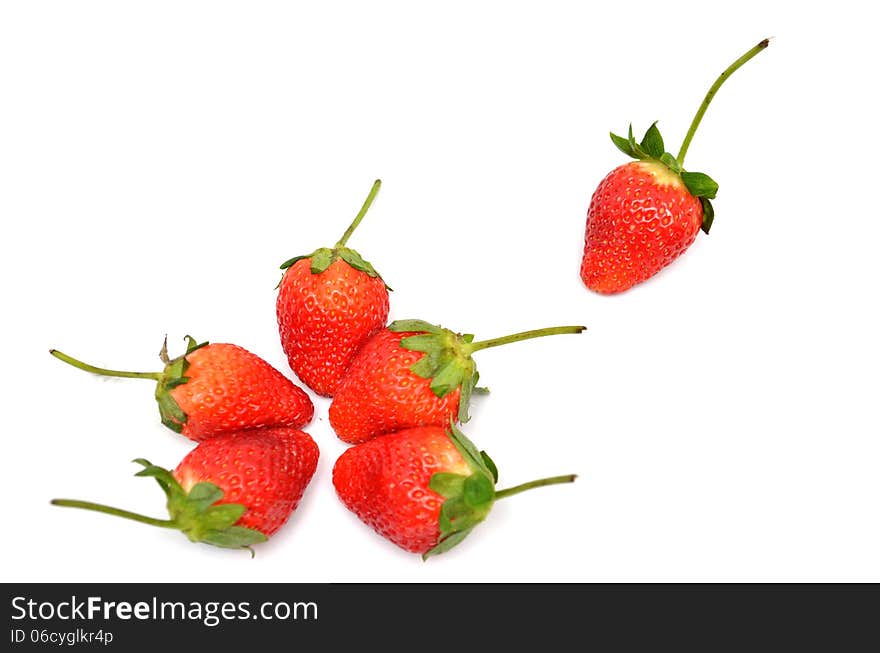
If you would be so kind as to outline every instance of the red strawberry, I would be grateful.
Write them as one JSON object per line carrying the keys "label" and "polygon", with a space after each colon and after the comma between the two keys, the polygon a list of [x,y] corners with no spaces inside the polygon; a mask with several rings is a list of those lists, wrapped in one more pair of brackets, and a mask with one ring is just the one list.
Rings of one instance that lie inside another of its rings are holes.
{"label": "red strawberry", "polygon": [[363,345],[345,378],[338,388],[329,411],[330,422],[339,438],[350,443],[364,442],[376,436],[410,427],[433,425],[442,427],[448,424],[451,417],[466,422],[470,397],[476,386],[479,376],[471,354],[482,349],[536,337],[558,334],[579,333],[584,330],[583,326],[556,327],[525,332],[485,341],[473,342],[473,335],[464,335],[418,320],[404,320],[395,322],[375,335]]}
{"label": "red strawberry", "polygon": [[190,452],[172,473],[141,458],[135,461],[145,468],[135,475],[155,478],[166,494],[170,520],[161,520],[98,504],[76,500],[58,499],[51,501],[53,505],[85,509],[118,516],[153,525],[181,530],[192,542],[202,542],[225,548],[243,548],[264,541],[284,524],[297,506],[316,469],[319,454],[317,446],[308,434],[291,428],[279,427],[228,433],[203,442]]}
{"label": "red strawberry", "polygon": [[297,428],[307,424],[313,416],[314,407],[307,394],[261,358],[237,345],[221,343],[198,343],[187,335],[188,346],[185,354],[171,361],[168,357],[165,343],[159,355],[166,366],[162,372],[127,372],[94,367],[53,349],[52,355],[78,368],[101,375],[155,380],[158,384],[155,395],[158,403],[162,422],[169,428],[198,442],[231,431],[267,426],[287,426]]}
{"label": "red strawberry", "polygon": [[714,218],[714,211],[710,200],[715,198],[719,186],[707,174],[683,170],[684,159],[694,134],[709,104],[723,82],[737,69],[768,46],[766,38],[738,59],[721,74],[710,89],[693,120],[677,157],[665,151],[663,139],[655,122],[648,130],[640,144],[636,142],[630,125],[627,139],[611,133],[613,143],[627,155],[639,160],[616,168],[599,185],[592,197],[587,217],[584,253],[580,270],[582,280],[590,290],[608,294],[622,292],[653,276],[683,253],[694,241],[700,228],[708,234]]}
{"label": "red strawberry", "polygon": [[282,346],[291,367],[303,382],[319,395],[332,396],[361,344],[370,336],[385,325],[389,310],[388,288],[376,270],[354,250],[346,247],[346,242],[365,215],[380,187],[381,181],[377,179],[368,197],[354,221],[333,248],[321,248],[311,254],[292,258],[280,267],[286,271],[279,285],[276,310]]}
{"label": "red strawberry", "polygon": [[480,451],[454,426],[448,430],[436,425],[402,430],[350,448],[341,455],[333,468],[333,484],[342,502],[365,523],[381,535],[408,551],[422,554],[424,558],[444,552],[461,542],[488,514],[496,500],[536,487],[574,481],[574,475],[546,478],[496,492],[497,469],[486,453]]}

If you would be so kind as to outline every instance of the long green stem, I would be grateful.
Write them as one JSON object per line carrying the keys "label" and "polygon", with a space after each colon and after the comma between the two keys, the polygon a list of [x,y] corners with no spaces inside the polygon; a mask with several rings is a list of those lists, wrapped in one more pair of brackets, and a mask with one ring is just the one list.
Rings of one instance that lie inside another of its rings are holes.
{"label": "long green stem", "polygon": [[513,334],[493,339],[475,342],[468,345],[471,352],[529,339],[546,336],[562,334],[575,334],[580,333],[587,328],[584,326],[560,326],[527,331]]}
{"label": "long green stem", "polygon": [[162,520],[153,518],[128,511],[104,505],[85,501],[62,499],[55,499],[50,502],[52,505],[82,509],[103,513],[128,519],[142,523],[165,528],[178,528],[178,526],[173,520]]}
{"label": "long green stem", "polygon": [[336,247],[343,247],[362,220],[369,209],[381,186],[381,180],[377,179],[374,183],[363,205],[354,220],[349,226],[341,238],[336,244]]}
{"label": "long green stem", "polygon": [[576,479],[576,475],[571,474],[535,480],[515,486],[497,491],[495,495],[495,499],[501,499],[532,489],[545,486],[572,482]]}
{"label": "long green stem", "polygon": [[161,377],[161,373],[155,372],[134,372],[113,370],[97,367],[83,362],[69,356],[55,349],[52,349],[48,352],[55,357],[79,369],[101,375],[108,376],[128,378],[136,378],[149,379],[159,381]]}
{"label": "long green stem", "polygon": [[721,74],[710,88],[698,110],[691,124],[679,151],[677,158],[679,164],[683,165],[685,157],[693,137],[709,105],[722,84],[740,67],[766,48],[769,44],[769,39],[764,39],[735,61],[726,69]]}

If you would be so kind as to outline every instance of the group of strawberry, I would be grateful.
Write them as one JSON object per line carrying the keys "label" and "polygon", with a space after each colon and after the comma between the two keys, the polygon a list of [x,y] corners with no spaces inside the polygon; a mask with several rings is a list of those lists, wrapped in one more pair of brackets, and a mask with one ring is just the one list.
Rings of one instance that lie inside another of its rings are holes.
{"label": "group of strawberry", "polygon": [[[333,398],[329,410],[330,424],[340,439],[353,445],[335,462],[332,480],[340,500],[362,520],[403,549],[429,556],[452,548],[485,518],[495,500],[537,486],[573,481],[573,475],[544,479],[496,492],[497,471],[491,459],[473,446],[455,424],[467,420],[467,407],[479,379],[472,352],[527,338],[584,331],[582,326],[548,328],[482,341],[416,319],[386,323],[389,311],[389,288],[373,267],[345,243],[370,207],[381,183],[377,180],[357,217],[336,245],[285,261],[276,306],[282,348],[299,379],[319,395]],[[234,344],[200,343],[189,336],[185,354],[170,360],[164,343],[160,355],[166,367],[160,372],[124,372],[91,366],[54,349],[50,353],[69,364],[97,374],[151,379],[157,382],[156,397],[163,424],[199,443],[172,472],[140,458],[138,475],[154,477],[167,495],[168,520],[159,520],[90,502],[56,499],[53,504],[94,510],[183,531],[191,540],[231,548],[249,547],[275,533],[292,514],[315,472],[319,453],[315,441],[301,429],[313,418],[314,408],[308,395],[260,357]]]}
{"label": "group of strawberry", "polygon": [[[285,261],[275,304],[281,342],[291,368],[303,383],[319,395],[331,398],[329,421],[338,438],[351,445],[334,464],[333,483],[340,500],[365,523],[398,546],[426,557],[455,547],[489,512],[495,500],[536,487],[574,481],[574,475],[551,477],[497,491],[496,465],[459,430],[457,423],[467,421],[471,394],[480,391],[473,352],[530,338],[584,331],[582,326],[550,327],[483,341],[417,319],[388,323],[389,289],[374,267],[346,244],[380,190],[378,179],[356,217],[336,245]],[[139,458],[139,476],[154,477],[167,496],[168,519],[157,519],[91,502],[57,499],[53,504],[98,511],[184,532],[190,540],[230,548],[248,548],[274,534],[292,514],[316,470],[319,447],[302,428],[312,420],[314,408],[307,394],[261,358],[236,345],[200,343],[188,336],[185,354],[170,360],[164,343],[160,355],[166,367],[160,372],[125,372],[95,367],[51,349],[53,356],[82,369],[102,375],[153,379],[163,424],[199,443],[172,472]],[[611,134],[615,146],[639,161],[618,167],[602,181],[593,196],[588,213],[581,278],[588,287],[600,293],[619,293],[653,276],[691,246],[700,228],[710,230],[717,184],[705,174],[684,170],[683,163],[690,141],[717,89],[735,70],[769,45],[765,39],[729,66],[710,88],[676,157],[667,152],[655,123],[640,142]]]}

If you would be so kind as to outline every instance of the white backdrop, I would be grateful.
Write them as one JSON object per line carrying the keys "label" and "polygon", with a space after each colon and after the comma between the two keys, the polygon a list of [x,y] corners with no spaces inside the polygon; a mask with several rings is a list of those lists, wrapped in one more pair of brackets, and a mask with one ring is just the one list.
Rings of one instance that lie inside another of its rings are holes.
{"label": "white backdrop", "polygon": [[[3,295],[2,441],[4,516],[0,576],[9,581],[880,581],[878,371],[876,151],[876,38],[859,2],[778,4],[746,1],[724,12],[704,3],[444,2],[233,3],[235,2],[6,2],[0,12],[0,199]],[[460,548],[426,563],[382,540],[342,507],[330,484],[331,465],[344,448],[327,425],[327,402],[320,399],[310,431],[322,449],[318,472],[293,520],[255,556],[191,544],[178,533],[48,505],[52,497],[88,498],[162,517],[164,498],[151,480],[134,478],[136,456],[172,467],[193,445],[160,425],[149,381],[99,379],[65,366],[46,353],[51,346],[98,364],[138,370],[156,370],[162,336],[181,349],[184,335],[245,346],[289,374],[278,340],[273,309],[280,262],[337,240],[377,176],[385,185],[352,243],[393,286],[391,318],[419,317],[485,338],[552,324],[587,324],[588,333],[533,341],[479,353],[478,366],[493,395],[477,399],[465,432],[497,461],[504,487],[540,476],[577,472],[578,482],[506,499]],[[619,297],[591,295],[578,278],[586,207],[597,182],[624,159],[607,137],[632,121],[639,134],[657,118],[671,149],[676,147],[708,86],[727,64],[766,35],[775,40],[721,89],[690,149],[688,164],[720,182],[714,230],[659,277]]]}

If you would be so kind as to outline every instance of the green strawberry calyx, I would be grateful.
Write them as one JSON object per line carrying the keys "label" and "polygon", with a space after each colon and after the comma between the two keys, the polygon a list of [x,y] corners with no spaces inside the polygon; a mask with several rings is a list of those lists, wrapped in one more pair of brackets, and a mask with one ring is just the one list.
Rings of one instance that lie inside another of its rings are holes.
{"label": "green strawberry calyx", "polygon": [[113,370],[94,366],[76,359],[53,348],[49,353],[59,359],[79,369],[103,376],[150,379],[157,382],[155,395],[159,408],[162,423],[173,431],[180,433],[188,417],[171,395],[171,390],[189,381],[186,375],[189,363],[186,357],[193,352],[209,344],[207,341],[199,343],[189,335],[186,335],[187,347],[185,353],[174,359],[169,358],[167,350],[167,336],[164,341],[159,355],[165,366],[162,372],[136,372]]}
{"label": "green strawberry calyx", "polygon": [[[320,274],[327,270],[333,262],[340,259],[356,270],[364,273],[373,278],[383,279],[372,265],[367,261],[355,250],[346,246],[348,240],[365,216],[378,192],[382,181],[377,179],[374,183],[362,207],[339,241],[332,248],[322,247],[309,254],[292,257],[281,264],[280,269],[285,270],[301,260],[310,259],[310,270],[312,274]],[[385,284],[387,289],[392,289]]]}
{"label": "green strawberry calyx", "polygon": [[710,201],[716,197],[718,185],[713,179],[704,173],[685,171],[680,162],[675,156],[665,150],[664,141],[655,121],[646,132],[641,142],[637,142],[633,135],[632,125],[629,126],[627,138],[611,133],[610,137],[616,147],[630,157],[638,160],[659,162],[680,178],[689,193],[700,200],[703,210],[702,230],[708,234],[714,219],[714,210]]}
{"label": "green strawberry calyx", "polygon": [[158,519],[101,504],[69,499],[53,499],[51,505],[89,510],[120,517],[159,527],[180,530],[193,542],[200,542],[223,548],[246,549],[253,553],[252,545],[266,541],[269,537],[257,530],[235,525],[247,509],[243,504],[221,503],[224,493],[217,485],[209,482],[197,482],[187,493],[169,470],[152,464],[147,459],[137,459],[133,461],[144,467],[135,476],[154,478],[167,496],[167,507],[170,519]]}
{"label": "green strawberry calyx", "polygon": [[438,472],[432,475],[429,482],[429,488],[444,498],[439,517],[440,534],[436,545],[423,554],[423,559],[445,552],[460,543],[489,513],[495,501],[495,486],[498,474],[496,465],[485,452],[478,451],[475,446],[452,422],[446,434],[470,468],[470,474],[466,475],[444,472]]}
{"label": "green strawberry calyx", "polygon": [[434,473],[429,482],[429,488],[444,498],[439,517],[440,532],[436,545],[423,554],[423,559],[440,554],[456,546],[468,536],[476,525],[485,520],[496,500],[533,488],[547,485],[574,482],[576,475],[566,475],[541,479],[503,490],[495,490],[498,479],[498,471],[496,465],[485,451],[480,451],[451,421],[447,435],[471,470],[469,475],[441,472]]}
{"label": "green strawberry calyx", "polygon": [[279,268],[285,270],[301,260],[310,259],[310,270],[312,274],[320,274],[327,270],[332,263],[338,259],[342,259],[353,268],[373,278],[381,278],[381,276],[369,262],[362,258],[356,250],[343,246],[336,246],[332,248],[320,248],[309,254],[294,257],[286,261]]}
{"label": "green strawberry calyx", "polygon": [[718,77],[707,92],[690,125],[677,156],[665,151],[664,142],[655,121],[647,131],[641,142],[636,143],[630,124],[627,139],[613,133],[609,134],[615,146],[630,157],[644,161],[656,161],[661,163],[678,176],[691,194],[700,200],[703,210],[702,230],[708,234],[714,220],[714,209],[710,201],[716,197],[718,185],[713,179],[704,173],[686,171],[683,166],[691,142],[709,105],[721,86],[733,73],[759,53],[768,47],[770,39],[763,39],[728,66]]}
{"label": "green strawberry calyx", "polygon": [[409,369],[420,378],[430,379],[430,388],[439,399],[457,389],[461,389],[458,416],[458,421],[465,422],[470,418],[468,413],[471,396],[475,393],[485,393],[486,389],[476,387],[480,377],[471,354],[480,350],[528,339],[552,335],[581,333],[587,328],[583,326],[559,326],[522,332],[489,340],[474,342],[474,334],[460,334],[422,320],[409,319],[395,321],[387,327],[392,332],[413,332],[414,334],[401,339],[400,346],[405,349],[425,353]]}
{"label": "green strawberry calyx", "polygon": [[155,395],[159,408],[162,423],[174,431],[180,433],[187,420],[187,416],[169,392],[175,388],[189,381],[189,377],[185,376],[190,364],[186,357],[193,352],[209,344],[207,341],[200,343],[187,334],[187,346],[184,354],[174,359],[169,359],[167,352],[167,337],[160,351],[160,359],[166,364],[164,370],[159,376]]}

